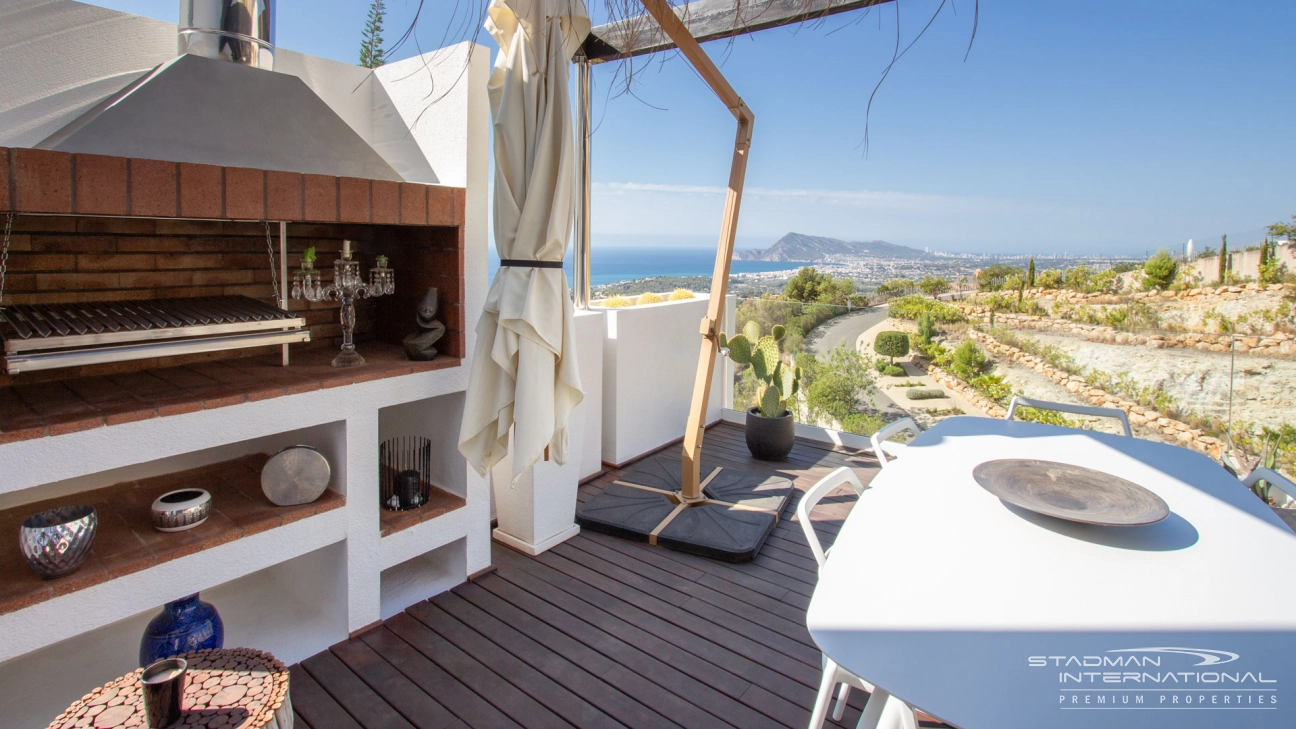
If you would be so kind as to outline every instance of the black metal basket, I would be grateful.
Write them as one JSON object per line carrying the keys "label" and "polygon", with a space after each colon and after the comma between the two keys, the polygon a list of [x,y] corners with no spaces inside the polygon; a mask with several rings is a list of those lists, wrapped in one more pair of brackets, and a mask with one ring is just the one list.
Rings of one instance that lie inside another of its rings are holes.
{"label": "black metal basket", "polygon": [[393,511],[416,509],[427,503],[430,495],[431,440],[425,437],[408,436],[389,439],[380,444],[380,505],[385,509]]}

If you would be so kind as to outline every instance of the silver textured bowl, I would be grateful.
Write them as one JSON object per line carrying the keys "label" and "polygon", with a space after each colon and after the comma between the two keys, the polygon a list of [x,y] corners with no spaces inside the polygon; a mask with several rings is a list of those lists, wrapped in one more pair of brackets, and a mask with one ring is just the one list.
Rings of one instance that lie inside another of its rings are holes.
{"label": "silver textured bowl", "polygon": [[26,519],[21,525],[19,538],[20,548],[33,570],[47,580],[68,574],[79,568],[87,558],[97,530],[97,513],[91,505],[77,505],[57,508],[36,514]]}
{"label": "silver textured bowl", "polygon": [[211,495],[205,489],[187,488],[173,491],[163,494],[154,501],[151,508],[153,526],[159,531],[172,532],[187,530],[202,524],[209,517],[211,506]]}

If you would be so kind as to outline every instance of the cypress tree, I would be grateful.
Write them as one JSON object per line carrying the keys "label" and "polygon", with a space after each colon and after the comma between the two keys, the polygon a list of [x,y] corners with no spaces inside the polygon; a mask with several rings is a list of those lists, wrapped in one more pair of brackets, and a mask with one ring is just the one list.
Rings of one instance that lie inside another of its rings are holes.
{"label": "cypress tree", "polygon": [[1269,244],[1269,239],[1266,237],[1260,249],[1260,254],[1259,265],[1262,269],[1268,262]]}
{"label": "cypress tree", "polygon": [[385,3],[381,0],[374,0],[370,7],[362,37],[360,52],[360,66],[368,68],[376,68],[385,64],[382,33],[385,14]]}
{"label": "cypress tree", "polygon": [[1035,288],[1035,281],[1036,267],[1034,258],[1032,255],[1029,260],[1027,276],[1027,288]]}
{"label": "cypress tree", "polygon": [[1227,241],[1227,235],[1223,235],[1219,258],[1218,271],[1219,282],[1222,286],[1226,281],[1228,256]]}

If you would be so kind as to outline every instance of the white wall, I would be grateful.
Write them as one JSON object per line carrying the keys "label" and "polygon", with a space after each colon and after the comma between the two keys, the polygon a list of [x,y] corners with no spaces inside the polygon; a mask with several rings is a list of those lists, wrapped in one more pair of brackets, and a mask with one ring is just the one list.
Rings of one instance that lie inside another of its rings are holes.
{"label": "white wall", "polygon": [[[1238,277],[1258,278],[1260,250],[1233,251],[1229,255],[1230,270]],[[1218,283],[1219,255],[1206,258],[1198,258],[1191,264],[1203,285],[1208,286]],[[1285,264],[1289,272],[1296,272],[1296,245],[1290,244],[1276,245],[1276,259]]]}
{"label": "white wall", "polygon": [[[684,436],[701,346],[700,321],[705,318],[709,299],[705,296],[696,299],[605,310],[607,321],[603,361],[603,423],[602,460],[619,465]],[[719,419],[726,385],[722,361],[718,357],[705,422],[710,423]]]}
{"label": "white wall", "polygon": [[575,316],[576,330],[578,341],[579,370],[585,398],[573,414],[573,419],[581,419],[582,438],[579,443],[573,442],[572,446],[579,463],[579,479],[583,480],[603,471],[602,456],[603,409],[603,339],[606,332],[606,317],[604,312],[596,310],[585,311],[577,310]]}
{"label": "white wall", "polygon": [[0,4],[0,94],[0,146],[31,147],[157,65],[174,57],[177,50],[176,25],[66,0],[6,0]]}

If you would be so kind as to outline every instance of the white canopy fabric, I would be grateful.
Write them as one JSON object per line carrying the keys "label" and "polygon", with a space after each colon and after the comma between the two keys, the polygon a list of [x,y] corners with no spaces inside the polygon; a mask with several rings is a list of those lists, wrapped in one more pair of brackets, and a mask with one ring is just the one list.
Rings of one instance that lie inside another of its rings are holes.
{"label": "white canopy fabric", "polygon": [[[501,47],[488,87],[493,120],[495,160],[493,222],[497,252],[502,260],[563,261],[572,227],[574,204],[574,146],[568,88],[568,63],[591,28],[583,0],[492,0],[485,26]],[[547,446],[554,462],[564,464],[569,454],[568,417],[583,398],[575,354],[573,307],[563,269],[503,266],[498,271],[483,306],[458,448],[483,477],[509,450],[509,430],[513,428],[512,482],[543,457]]]}

